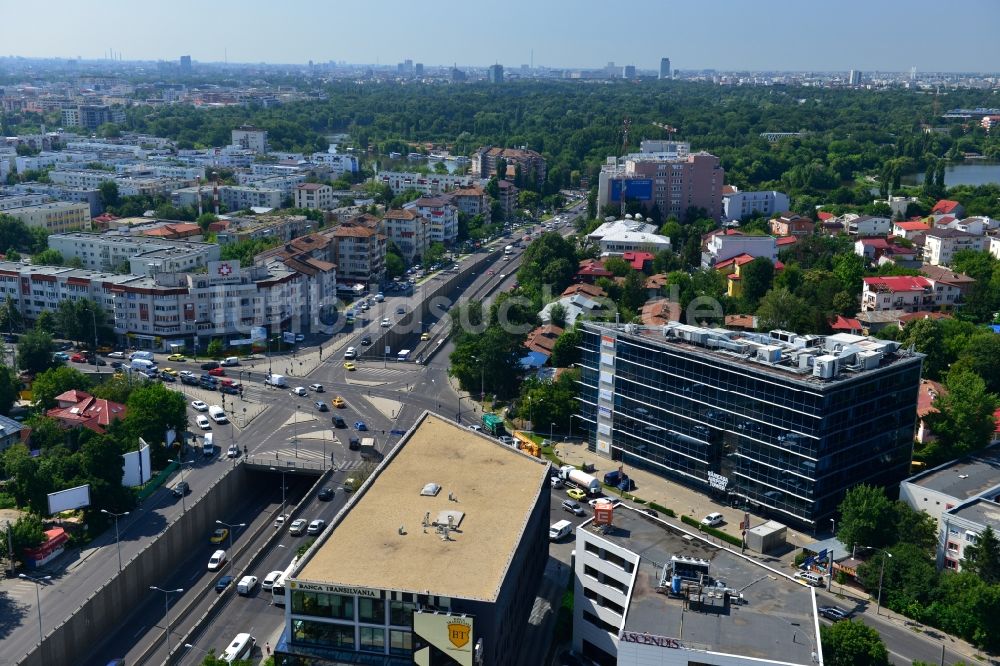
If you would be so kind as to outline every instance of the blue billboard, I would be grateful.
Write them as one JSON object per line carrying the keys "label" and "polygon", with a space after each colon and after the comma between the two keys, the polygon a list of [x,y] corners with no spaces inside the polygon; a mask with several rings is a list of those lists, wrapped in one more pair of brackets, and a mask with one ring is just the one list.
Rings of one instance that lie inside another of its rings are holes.
{"label": "blue billboard", "polygon": [[610,181],[610,191],[609,200],[614,201],[620,201],[623,184],[624,182],[625,196],[628,201],[649,201],[652,199],[653,185],[653,179],[634,179],[620,180],[616,179]]}

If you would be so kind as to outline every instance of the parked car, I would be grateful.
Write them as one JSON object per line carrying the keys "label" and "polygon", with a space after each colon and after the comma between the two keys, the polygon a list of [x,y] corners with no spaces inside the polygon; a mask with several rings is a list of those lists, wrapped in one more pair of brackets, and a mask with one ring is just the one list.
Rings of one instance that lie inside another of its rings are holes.
{"label": "parked car", "polygon": [[326,524],[324,520],[317,519],[309,523],[307,530],[307,534],[312,535],[317,535],[321,533],[325,528]]}
{"label": "parked car", "polygon": [[725,522],[724,518],[721,513],[713,512],[704,517],[701,521],[701,524],[706,526],[713,527],[723,524]]}
{"label": "parked car", "polygon": [[[114,351],[108,354],[108,358],[123,359],[126,357],[125,353],[121,351]],[[171,361],[176,359],[170,358]]]}
{"label": "parked car", "polygon": [[851,618],[853,614],[838,607],[834,606],[820,606],[817,610],[820,615],[825,618],[835,622],[843,620],[847,620]]}
{"label": "parked car", "polygon": [[262,590],[266,591],[270,591],[273,587],[278,578],[282,575],[283,571],[277,570],[279,571],[272,571],[267,574],[263,580],[261,584]]}
{"label": "parked car", "polygon": [[70,355],[65,352],[58,351],[53,354],[53,358],[57,360],[65,362],[70,360]]}
{"label": "parked car", "polygon": [[70,361],[74,363],[85,363],[87,359],[83,354],[79,353],[75,353],[70,357]]}

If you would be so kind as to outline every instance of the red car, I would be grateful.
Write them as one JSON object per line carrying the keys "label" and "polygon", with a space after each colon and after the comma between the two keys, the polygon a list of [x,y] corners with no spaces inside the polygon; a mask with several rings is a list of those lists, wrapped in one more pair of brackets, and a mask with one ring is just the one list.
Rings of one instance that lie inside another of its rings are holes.
{"label": "red car", "polygon": [[219,367],[208,371],[208,374],[214,376],[225,376],[225,372],[223,368]]}
{"label": "red car", "polygon": [[78,363],[86,363],[88,358],[84,355],[79,353],[74,353],[70,358],[71,362]]}

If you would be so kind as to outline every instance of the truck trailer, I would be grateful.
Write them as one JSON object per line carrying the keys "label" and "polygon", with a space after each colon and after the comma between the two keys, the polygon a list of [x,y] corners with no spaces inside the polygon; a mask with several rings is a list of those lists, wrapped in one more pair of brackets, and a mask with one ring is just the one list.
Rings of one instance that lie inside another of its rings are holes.
{"label": "truck trailer", "polygon": [[590,495],[600,495],[602,492],[602,486],[599,480],[593,476],[582,471],[570,465],[565,465],[560,468],[560,478],[586,492]]}

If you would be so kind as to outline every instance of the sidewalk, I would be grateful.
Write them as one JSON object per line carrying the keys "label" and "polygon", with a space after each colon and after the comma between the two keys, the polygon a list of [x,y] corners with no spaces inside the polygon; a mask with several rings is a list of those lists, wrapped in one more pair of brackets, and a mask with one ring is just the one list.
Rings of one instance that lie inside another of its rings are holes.
{"label": "sidewalk", "polygon": [[[684,514],[699,521],[710,513],[717,512],[723,515],[726,522],[719,529],[735,537],[741,536],[739,526],[743,519],[743,511],[719,503],[707,496],[681,485],[642,470],[625,465],[624,470],[635,482],[637,488],[631,494],[648,502],[653,502],[674,511],[679,518]],[[619,463],[589,452],[585,442],[563,442],[554,444],[554,451],[557,457],[565,463],[571,465],[594,464],[595,476],[601,479],[604,473],[618,469]],[[782,556],[781,560],[791,562],[795,551],[816,541],[813,537],[788,527],[787,540],[794,550]],[[762,524],[768,520],[750,513],[751,527]],[[757,558],[761,554],[752,554]],[[770,556],[764,556],[773,561]]]}

